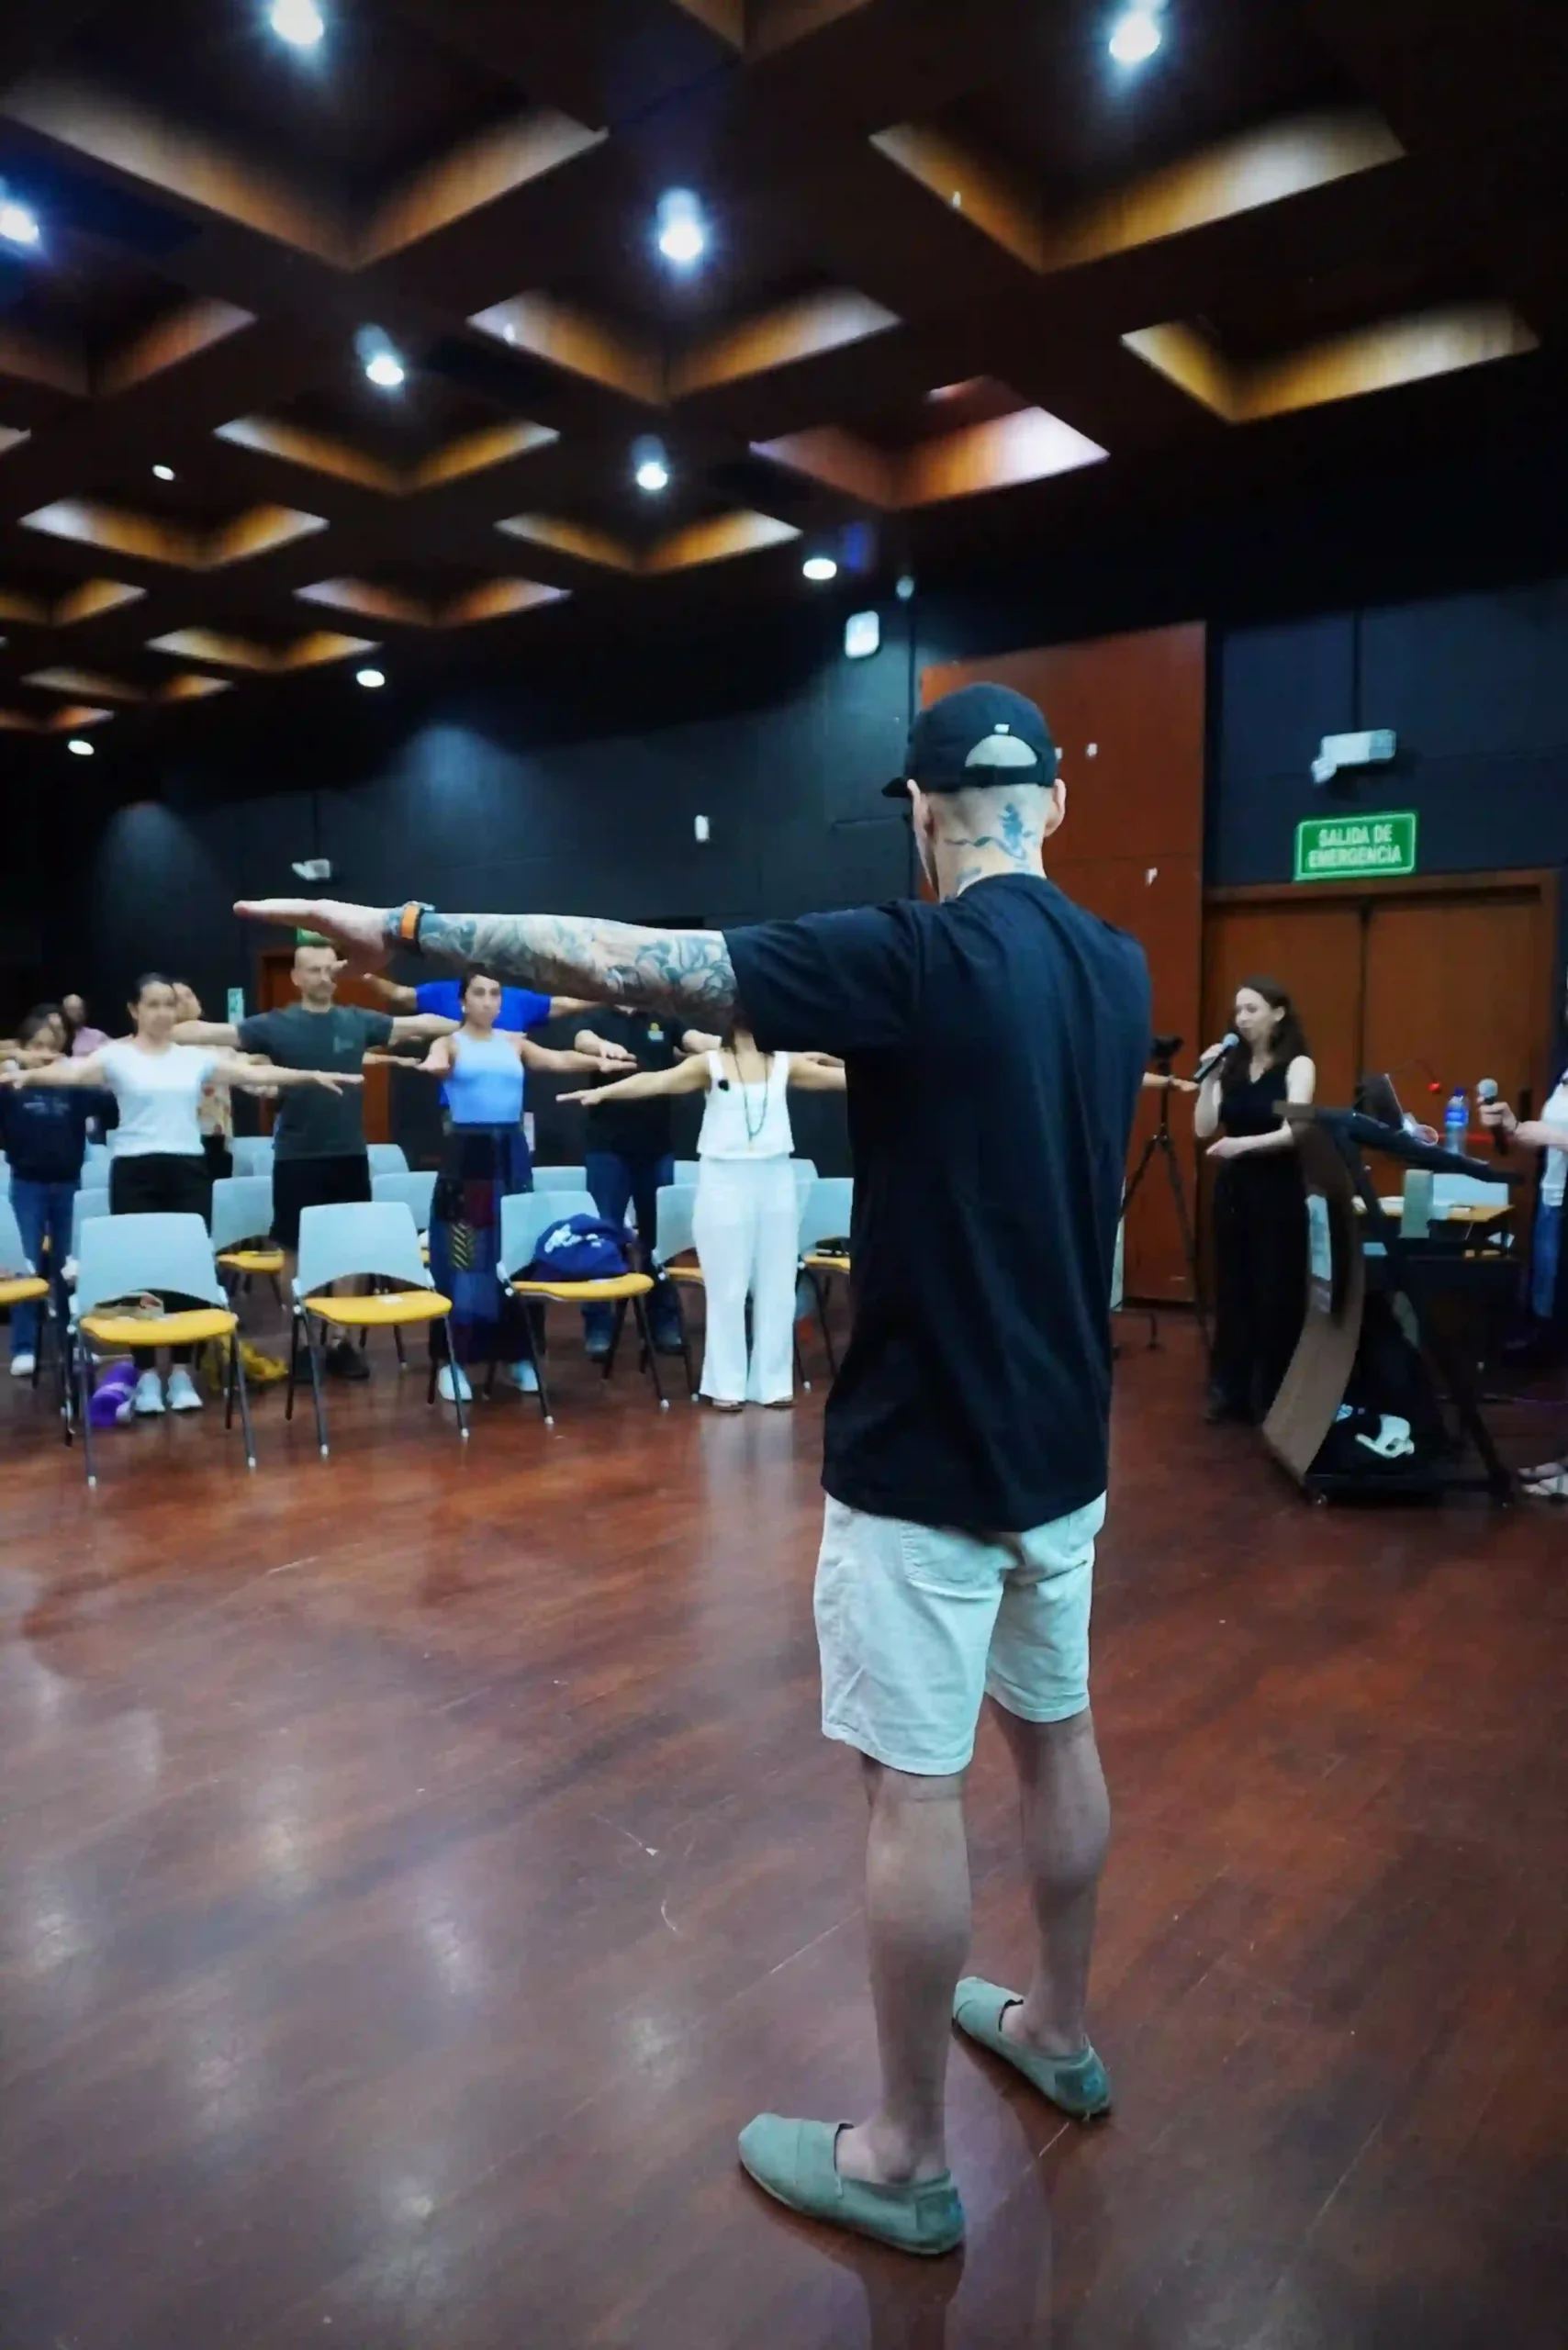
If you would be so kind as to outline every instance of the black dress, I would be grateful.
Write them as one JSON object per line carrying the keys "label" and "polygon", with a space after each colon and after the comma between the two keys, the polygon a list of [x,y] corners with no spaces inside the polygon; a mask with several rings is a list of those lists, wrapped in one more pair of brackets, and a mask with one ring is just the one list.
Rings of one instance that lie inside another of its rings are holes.
{"label": "black dress", "polygon": [[[1238,1416],[1260,1421],[1272,1403],[1300,1337],[1305,1308],[1306,1225],[1304,1186],[1297,1155],[1293,1147],[1220,1161],[1214,1196],[1215,1317],[1211,1393],[1217,1406]],[[1237,1136],[1260,1136],[1276,1130],[1285,1092],[1285,1069],[1275,1066],[1252,1080],[1244,1063],[1239,1081],[1226,1082],[1221,1093],[1220,1120],[1225,1133]]]}

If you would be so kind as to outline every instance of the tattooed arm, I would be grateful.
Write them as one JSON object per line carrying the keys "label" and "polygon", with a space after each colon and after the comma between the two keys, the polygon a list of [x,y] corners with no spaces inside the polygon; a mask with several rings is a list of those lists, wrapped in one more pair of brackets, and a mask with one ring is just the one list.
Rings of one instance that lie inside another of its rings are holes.
{"label": "tattooed arm", "polygon": [[[546,915],[427,913],[421,922],[419,951],[435,960],[461,968],[476,967],[543,992],[651,1010],[708,1027],[725,1024],[736,1013],[736,980],[722,933],[653,930],[614,922]],[[241,902],[236,912],[260,922],[315,929],[373,962],[382,960],[396,947],[398,910],[372,909],[339,901],[279,900]]]}

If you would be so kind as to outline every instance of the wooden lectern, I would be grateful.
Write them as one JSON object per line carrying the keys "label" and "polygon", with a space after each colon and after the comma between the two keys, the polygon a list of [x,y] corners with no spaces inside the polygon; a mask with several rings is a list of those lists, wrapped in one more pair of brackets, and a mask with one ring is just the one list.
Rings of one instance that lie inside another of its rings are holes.
{"label": "wooden lectern", "polygon": [[[1427,1495],[1450,1490],[1484,1490],[1498,1501],[1509,1498],[1513,1485],[1484,1422],[1468,1366],[1438,1326],[1430,1308],[1438,1292],[1492,1297],[1500,1281],[1512,1285],[1518,1270],[1508,1257],[1468,1255],[1406,1238],[1383,1208],[1362,1151],[1371,1147],[1408,1166],[1495,1181],[1505,1179],[1498,1169],[1426,1144],[1356,1112],[1286,1104],[1284,1115],[1294,1129],[1305,1188],[1308,1226],[1308,1294],[1302,1336],[1261,1433],[1274,1454],[1315,1501],[1388,1492]],[[1481,1474],[1467,1473],[1452,1460],[1413,1464],[1407,1472],[1358,1477],[1314,1468],[1344,1399],[1357,1357],[1369,1284],[1403,1300],[1425,1357],[1438,1374],[1460,1428],[1480,1459]]]}

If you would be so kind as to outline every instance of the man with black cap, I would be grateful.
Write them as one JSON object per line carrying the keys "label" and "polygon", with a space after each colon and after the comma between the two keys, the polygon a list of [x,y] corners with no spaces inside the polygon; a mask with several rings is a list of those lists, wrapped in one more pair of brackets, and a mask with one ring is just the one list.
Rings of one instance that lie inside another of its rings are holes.
{"label": "man with black cap", "polygon": [[[825,1734],[859,1751],[870,1804],[866,1903],[883,2087],[879,2112],[858,2127],[760,2116],[741,2135],[741,2161],[763,2188],[792,2207],[915,2253],[941,2254],[962,2240],[963,2212],[946,2159],[943,2094],[951,2021],[1079,2118],[1109,2109],[1109,2084],[1084,2031],[1084,1999],[1109,1812],[1087,1697],[1088,1628],[1093,1544],[1104,1514],[1110,1383],[1109,1298],[1126,1148],[1150,1033],[1148,973],[1137,943],[1081,910],[1044,878],[1041,849],[1066,812],[1056,750],[1038,709],[1008,688],[975,684],[936,701],[915,722],[899,781],[935,902],[903,902],[718,933],[661,932],[596,921],[271,901],[240,912],[331,934],[364,954],[402,946],[558,991],[636,1004],[711,1027],[744,1016],[765,1050],[823,1046],[846,1059],[854,1166],[854,1332],[825,1413],[826,1517],[815,1586]],[[1025,1994],[959,1975],[970,1931],[962,1793],[982,1702],[989,1693],[1016,1762],[1039,1949]]]}

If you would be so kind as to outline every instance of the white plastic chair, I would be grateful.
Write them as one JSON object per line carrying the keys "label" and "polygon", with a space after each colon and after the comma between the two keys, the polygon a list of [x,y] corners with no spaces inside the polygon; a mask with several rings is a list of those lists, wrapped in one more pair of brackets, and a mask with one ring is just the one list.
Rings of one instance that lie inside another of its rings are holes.
{"label": "white plastic chair", "polygon": [[77,1192],[73,1206],[73,1223],[71,1253],[73,1259],[80,1261],[83,1231],[88,1222],[100,1218],[107,1218],[110,1214],[110,1195],[107,1190],[83,1188]]}
{"label": "white plastic chair", "polygon": [[[646,1315],[645,1302],[655,1284],[650,1275],[633,1271],[596,1280],[532,1279],[528,1276],[542,1236],[554,1224],[575,1215],[598,1216],[597,1205],[585,1187],[503,1195],[498,1277],[505,1294],[524,1305],[521,1324],[537,1379],[537,1394],[545,1426],[554,1425],[540,1348],[536,1347],[528,1308],[532,1304],[613,1304],[615,1313],[610,1346],[602,1360],[602,1376],[607,1380],[611,1374],[628,1304],[636,1317],[644,1366],[647,1367],[660,1410],[667,1408]],[[497,1364],[492,1359],[487,1393],[493,1387]]]}
{"label": "white plastic chair", "polygon": [[373,1178],[378,1175],[409,1172],[407,1154],[400,1145],[390,1143],[370,1143],[367,1147],[370,1172]]}
{"label": "white plastic chair", "polygon": [[84,1148],[83,1179],[85,1183],[99,1180],[106,1184],[111,1157],[110,1148],[106,1143],[89,1140]]}
{"label": "white plastic chair", "polygon": [[271,1177],[274,1162],[275,1147],[272,1136],[237,1136],[232,1139],[230,1148],[235,1177]]}
{"label": "white plastic chair", "polygon": [[282,1302],[278,1282],[286,1264],[284,1253],[271,1239],[274,1208],[271,1175],[253,1175],[219,1179],[214,1183],[211,1230],[213,1251],[221,1271],[234,1276],[236,1290],[258,1276],[270,1281],[275,1298]]}
{"label": "white plastic chair", "polygon": [[[320,1455],[329,1453],[320,1370],[313,1318],[342,1331],[440,1322],[452,1371],[459,1438],[469,1438],[451,1337],[451,1301],[437,1292],[422,1259],[414,1215],[405,1201],[386,1201],[309,1206],[301,1213],[286,1418],[292,1418],[301,1337],[308,1357]],[[390,1292],[341,1297],[319,1294],[338,1281],[372,1276],[397,1285]],[[438,1364],[431,1353],[427,1402],[434,1403]]]}
{"label": "white plastic chair", "polygon": [[700,1170],[700,1161],[696,1159],[675,1159],[674,1164],[674,1183],[676,1187],[695,1185]]}
{"label": "white plastic chair", "polygon": [[372,1178],[372,1195],[375,1203],[398,1202],[409,1206],[419,1232],[427,1231],[431,1223],[437,1176],[431,1169],[375,1174]]}
{"label": "white plastic chair", "polygon": [[[96,1485],[91,1424],[93,1348],[95,1343],[118,1353],[134,1347],[196,1345],[225,1337],[230,1345],[224,1426],[231,1427],[235,1395],[239,1397],[248,1469],[257,1466],[243,1364],[238,1340],[238,1319],[218,1279],[207,1228],[199,1214],[159,1213],[91,1217],[82,1226],[72,1313],[72,1348],[76,1371],[87,1485]],[[97,1312],[98,1307],[145,1292],[186,1297],[195,1304],[146,1318]],[[63,1420],[66,1442],[72,1441],[69,1418]]]}
{"label": "white plastic chair", "polygon": [[[585,1166],[536,1166],[532,1169],[534,1192],[587,1192]],[[590,1202],[589,1212],[597,1214]]]}

